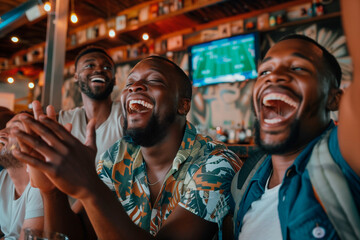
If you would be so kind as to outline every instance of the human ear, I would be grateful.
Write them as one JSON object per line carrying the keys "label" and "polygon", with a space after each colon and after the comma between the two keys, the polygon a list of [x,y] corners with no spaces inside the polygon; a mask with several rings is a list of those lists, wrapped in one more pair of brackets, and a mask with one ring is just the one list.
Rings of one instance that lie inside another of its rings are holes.
{"label": "human ear", "polygon": [[332,111],[336,111],[338,110],[341,98],[342,94],[343,96],[343,91],[342,89],[332,88],[330,91],[329,96],[327,102],[327,110]]}
{"label": "human ear", "polygon": [[78,74],[77,71],[74,75],[75,82],[78,82]]}
{"label": "human ear", "polygon": [[188,115],[186,114],[190,111],[191,101],[191,100],[186,98],[182,98],[179,102],[178,107],[178,111],[177,109],[178,114],[183,115]]}

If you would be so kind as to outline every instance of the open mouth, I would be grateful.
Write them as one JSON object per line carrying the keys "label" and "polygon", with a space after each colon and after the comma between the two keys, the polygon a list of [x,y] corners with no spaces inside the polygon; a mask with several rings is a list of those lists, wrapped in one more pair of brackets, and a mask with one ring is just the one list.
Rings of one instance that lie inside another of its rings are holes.
{"label": "open mouth", "polygon": [[146,112],[153,109],[154,105],[151,103],[147,102],[143,100],[130,100],[129,103],[128,111],[130,114],[133,113],[139,113]]}
{"label": "open mouth", "polygon": [[106,83],[105,78],[101,77],[95,77],[91,79],[91,82],[100,83],[105,83],[105,81]]}
{"label": "open mouth", "polygon": [[266,95],[265,95],[262,100],[263,116],[264,122],[268,124],[277,124],[282,122],[290,118],[295,113],[298,108],[299,104],[298,100],[296,100],[292,98],[287,95],[280,93],[270,93]]}

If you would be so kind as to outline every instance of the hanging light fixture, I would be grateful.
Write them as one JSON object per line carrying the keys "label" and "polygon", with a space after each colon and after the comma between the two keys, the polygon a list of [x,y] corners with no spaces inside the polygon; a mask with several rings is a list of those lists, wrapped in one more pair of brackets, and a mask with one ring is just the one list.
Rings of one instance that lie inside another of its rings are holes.
{"label": "hanging light fixture", "polygon": [[29,88],[32,89],[33,89],[35,85],[34,84],[33,82],[29,82],[28,85]]}
{"label": "hanging light fixture", "polygon": [[51,10],[51,3],[48,1],[45,2],[43,7],[46,12],[52,11]]}
{"label": "hanging light fixture", "polygon": [[74,7],[74,0],[71,0],[71,12],[70,19],[72,23],[76,23],[78,22],[78,18],[75,12]]}
{"label": "hanging light fixture", "polygon": [[7,82],[11,84],[14,83],[14,78],[12,77],[8,77],[7,80]]}
{"label": "hanging light fixture", "polygon": [[15,36],[12,36],[11,39],[11,41],[15,43],[19,42],[19,38]]}
{"label": "hanging light fixture", "polygon": [[116,36],[116,33],[114,29],[112,28],[110,29],[109,30],[109,34],[108,32],[109,36],[110,37],[112,38]]}
{"label": "hanging light fixture", "polygon": [[143,33],[142,35],[142,39],[146,41],[149,39],[149,34],[147,33]]}

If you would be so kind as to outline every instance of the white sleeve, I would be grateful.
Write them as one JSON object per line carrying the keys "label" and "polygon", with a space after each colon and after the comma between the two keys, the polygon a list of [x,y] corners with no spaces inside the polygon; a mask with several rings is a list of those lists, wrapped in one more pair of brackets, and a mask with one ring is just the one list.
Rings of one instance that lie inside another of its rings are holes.
{"label": "white sleeve", "polygon": [[26,190],[26,207],[25,218],[23,219],[28,219],[42,216],[44,215],[43,204],[42,198],[40,193],[39,189],[28,186],[28,188]]}

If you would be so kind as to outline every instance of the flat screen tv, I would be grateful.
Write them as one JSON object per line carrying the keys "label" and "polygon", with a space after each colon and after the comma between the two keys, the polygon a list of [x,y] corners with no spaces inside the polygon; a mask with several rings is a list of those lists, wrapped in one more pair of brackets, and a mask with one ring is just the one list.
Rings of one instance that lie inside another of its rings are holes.
{"label": "flat screen tv", "polygon": [[197,87],[221,83],[241,81],[248,79],[252,79],[257,77],[256,63],[258,58],[258,33],[254,32],[254,33],[245,34],[200,44],[189,47],[189,64],[190,76],[193,82],[193,86]]}

